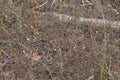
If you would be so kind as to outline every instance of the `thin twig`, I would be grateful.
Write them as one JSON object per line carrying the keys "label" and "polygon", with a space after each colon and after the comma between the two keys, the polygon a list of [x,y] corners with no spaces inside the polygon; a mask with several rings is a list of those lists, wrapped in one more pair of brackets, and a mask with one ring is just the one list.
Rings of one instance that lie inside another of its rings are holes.
{"label": "thin twig", "polygon": [[33,9],[37,9],[42,7],[49,2],[48,1],[48,0],[47,1],[40,5],[33,8]]}

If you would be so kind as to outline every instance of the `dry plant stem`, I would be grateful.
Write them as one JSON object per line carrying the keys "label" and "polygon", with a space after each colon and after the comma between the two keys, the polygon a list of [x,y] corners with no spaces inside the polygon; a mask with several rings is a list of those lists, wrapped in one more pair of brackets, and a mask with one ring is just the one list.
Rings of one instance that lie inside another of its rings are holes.
{"label": "dry plant stem", "polygon": [[10,60],[11,58],[12,57],[3,50],[0,51],[3,52]]}
{"label": "dry plant stem", "polygon": [[49,2],[48,1],[48,0],[47,1],[40,5],[33,8],[33,9],[37,9],[42,7]]}
{"label": "dry plant stem", "polygon": [[[104,42],[103,40],[104,45],[104,49],[103,56],[101,61],[102,63],[101,62],[102,67],[100,71],[100,80],[104,80],[102,79],[105,78],[104,73],[106,72],[104,70],[106,66],[106,54],[107,46],[106,48],[107,44],[107,36],[106,29],[106,25],[105,21],[103,22],[104,26]],[[95,2],[95,6],[97,10],[98,8],[98,12],[99,10],[102,16],[103,20],[105,20],[105,19],[102,6],[101,3],[101,1],[99,0],[92,0]],[[112,26],[112,25],[111,24],[111,26]]]}
{"label": "dry plant stem", "polygon": [[91,1],[86,0],[82,0],[82,6],[92,5],[94,3],[89,2]]}
{"label": "dry plant stem", "polygon": [[[93,0],[94,4],[97,10],[98,9],[99,12],[101,13],[103,20],[103,23],[100,24],[103,24],[103,29],[104,29],[104,42],[103,43],[104,43],[104,46],[103,46],[104,47],[104,50],[103,51],[104,51],[102,55],[104,56],[102,57],[101,64],[102,67],[101,67],[101,70],[100,70],[100,80],[103,80],[105,77],[104,73],[105,73],[105,68],[106,66],[105,66],[106,65],[106,45],[108,44],[106,42],[107,42],[107,40],[106,37],[108,37],[106,36],[106,27],[107,25],[110,25],[111,27],[113,27],[112,23],[114,23],[114,22],[109,22],[105,20],[104,13],[103,13],[103,9],[100,0],[97,1],[97,0]],[[108,24],[106,25],[106,24]]]}
{"label": "dry plant stem", "polygon": [[98,19],[88,18],[76,17],[63,14],[59,14],[56,12],[44,12],[46,13],[42,13],[42,15],[53,15],[51,16],[55,17],[61,21],[68,22],[72,21],[76,21],[76,22],[84,25],[89,24],[94,24],[96,26],[104,27],[104,25],[109,26],[113,27],[111,28],[116,28],[116,29],[120,28],[120,21],[113,21]]}
{"label": "dry plant stem", "polygon": [[52,4],[51,5],[52,7],[54,3],[55,5],[56,0],[53,0]]}

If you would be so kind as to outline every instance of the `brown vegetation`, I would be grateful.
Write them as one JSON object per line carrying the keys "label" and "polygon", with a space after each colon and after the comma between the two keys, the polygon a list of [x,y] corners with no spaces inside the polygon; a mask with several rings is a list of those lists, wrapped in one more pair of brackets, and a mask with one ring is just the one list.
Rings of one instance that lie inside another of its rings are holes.
{"label": "brown vegetation", "polygon": [[[0,0],[0,80],[119,80],[120,78],[120,21],[120,13],[119,6],[120,0]],[[96,20],[100,20],[97,23]],[[88,21],[91,20],[93,21]]]}

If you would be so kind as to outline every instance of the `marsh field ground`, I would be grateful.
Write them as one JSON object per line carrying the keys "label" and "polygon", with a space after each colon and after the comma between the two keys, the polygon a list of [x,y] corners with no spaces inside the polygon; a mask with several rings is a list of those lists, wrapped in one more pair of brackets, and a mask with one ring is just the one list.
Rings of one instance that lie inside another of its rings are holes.
{"label": "marsh field ground", "polygon": [[82,17],[88,19],[98,19],[112,21],[120,21],[120,0],[47,0],[0,0],[0,80],[120,80],[120,25],[118,28],[114,28],[110,25],[102,25],[92,24],[92,22],[87,22],[83,24],[78,22],[74,20],[70,21],[62,21],[50,13],[54,12],[65,15],[74,16],[75,18]]}

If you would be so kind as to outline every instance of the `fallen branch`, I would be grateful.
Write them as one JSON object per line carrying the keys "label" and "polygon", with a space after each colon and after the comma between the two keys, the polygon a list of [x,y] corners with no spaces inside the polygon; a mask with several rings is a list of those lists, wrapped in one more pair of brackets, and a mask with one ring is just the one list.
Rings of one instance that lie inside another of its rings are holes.
{"label": "fallen branch", "polygon": [[61,21],[67,22],[74,21],[78,23],[86,25],[89,25],[102,26],[100,27],[105,26],[111,26],[113,28],[120,28],[120,21],[113,21],[98,19],[91,19],[93,18],[87,19],[89,18],[76,17],[63,14],[59,14],[55,12],[48,12],[46,13],[42,13],[42,15],[53,15],[51,16],[55,17]]}

